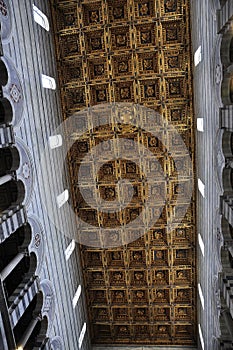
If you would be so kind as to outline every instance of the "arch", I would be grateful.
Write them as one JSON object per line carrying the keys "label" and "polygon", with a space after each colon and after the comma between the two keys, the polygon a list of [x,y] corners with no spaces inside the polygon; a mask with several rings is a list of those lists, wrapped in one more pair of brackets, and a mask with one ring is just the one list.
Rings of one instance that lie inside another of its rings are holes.
{"label": "arch", "polygon": [[0,85],[3,86],[7,85],[8,79],[8,72],[5,64],[0,58]]}
{"label": "arch", "polygon": [[45,29],[47,31],[49,31],[49,22],[47,16],[38,8],[33,4],[33,15],[35,22]]}
{"label": "arch", "polygon": [[50,342],[51,350],[60,350],[64,349],[64,346],[62,338],[59,336],[57,336],[53,338],[52,339]]}
{"label": "arch", "polygon": [[62,193],[57,196],[57,203],[59,208],[60,208],[68,201],[69,197],[69,192],[66,188],[66,190],[62,192]]}
{"label": "arch", "polygon": [[8,124],[12,122],[13,116],[13,110],[12,106],[10,102],[7,98],[3,97],[4,98],[0,98],[0,126],[4,124]]}
{"label": "arch", "polygon": [[221,44],[220,53],[223,66],[224,64],[224,69],[225,69],[230,65],[233,63],[233,31],[232,27],[223,35]]}
{"label": "arch", "polygon": [[55,295],[54,291],[53,286],[50,280],[45,279],[43,280],[42,280],[40,284],[44,299],[43,305],[41,311],[42,317],[47,317],[48,321],[48,332],[50,331],[52,326],[55,314]]}
{"label": "arch", "polygon": [[9,173],[10,172],[16,171],[19,167],[20,163],[20,158],[19,153],[16,147],[12,147],[0,148],[0,176],[2,176]]}

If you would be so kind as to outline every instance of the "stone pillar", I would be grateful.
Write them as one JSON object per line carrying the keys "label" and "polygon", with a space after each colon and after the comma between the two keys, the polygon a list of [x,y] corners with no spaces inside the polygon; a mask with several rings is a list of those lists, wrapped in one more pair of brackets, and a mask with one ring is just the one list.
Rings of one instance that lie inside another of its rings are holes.
{"label": "stone pillar", "polygon": [[32,320],[27,328],[19,342],[18,346],[17,344],[17,349],[19,350],[23,350],[33,331],[37,323],[40,319],[40,318],[38,315],[36,318],[32,319]]}
{"label": "stone pillar", "polygon": [[7,126],[2,128],[0,128],[0,143],[1,147],[7,147],[12,144],[14,143],[14,135],[12,126]]}
{"label": "stone pillar", "polygon": [[0,274],[1,276],[2,281],[4,281],[14,269],[24,257],[26,255],[23,253],[18,253],[8,265],[2,270]]}
{"label": "stone pillar", "polygon": [[25,208],[23,206],[19,206],[15,208],[13,208],[1,214],[0,219],[0,243],[1,243],[6,239],[14,232],[25,223],[26,223],[27,219]]}
{"label": "stone pillar", "polygon": [[0,177],[0,185],[2,185],[12,180],[13,178],[13,176],[9,174],[7,175],[3,175],[5,176]]}
{"label": "stone pillar", "polygon": [[218,33],[224,33],[224,32],[226,28],[230,23],[233,18],[233,4],[232,0],[227,0],[223,7],[219,10],[217,11],[218,25]]}
{"label": "stone pillar", "polygon": [[38,281],[36,277],[31,277],[28,282],[24,279],[22,282],[17,288],[9,299],[10,304],[9,311],[12,328],[13,326],[14,328],[22,316],[26,311],[27,308],[35,296],[39,291],[39,285]]}

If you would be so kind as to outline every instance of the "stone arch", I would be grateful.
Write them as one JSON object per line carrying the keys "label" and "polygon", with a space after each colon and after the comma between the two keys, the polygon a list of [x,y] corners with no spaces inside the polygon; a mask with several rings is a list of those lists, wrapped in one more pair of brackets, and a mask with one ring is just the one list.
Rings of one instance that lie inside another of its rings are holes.
{"label": "stone arch", "polygon": [[220,52],[221,60],[223,67],[223,78],[221,87],[221,91],[222,103],[225,105],[232,105],[233,103],[233,30],[232,26],[229,26],[225,33],[223,34],[221,43]]}
{"label": "stone arch", "polygon": [[51,343],[50,341],[51,350],[63,350],[64,348],[64,344],[62,338],[59,336],[55,336],[57,337],[52,338]]}
{"label": "stone arch", "polygon": [[0,126],[4,124],[10,124],[12,122],[13,116],[13,111],[12,106],[8,98],[2,97],[4,98],[0,98]]}
{"label": "stone arch", "polygon": [[48,333],[50,332],[53,322],[55,314],[55,295],[51,281],[45,279],[43,280],[42,280],[40,284],[44,297],[44,301],[41,312],[42,316],[43,317],[47,317],[49,325],[48,328]]}
{"label": "stone arch", "polygon": [[29,215],[28,220],[31,226],[32,232],[32,239],[28,249],[31,254],[32,252],[36,255],[37,259],[37,267],[35,273],[37,275],[39,275],[41,271],[43,263],[44,263],[45,251],[46,248],[44,230],[42,225],[38,218],[34,215]]}
{"label": "stone arch", "polygon": [[15,142],[20,155],[20,163],[16,173],[17,173],[17,178],[23,182],[25,187],[25,197],[24,204],[27,208],[30,205],[32,197],[34,184],[34,172],[33,159],[30,151],[26,144],[19,138],[16,137],[16,138]]}
{"label": "stone arch", "polygon": [[233,64],[233,31],[232,27],[230,27],[223,36],[222,39],[220,51],[222,63],[225,69],[232,64]]}

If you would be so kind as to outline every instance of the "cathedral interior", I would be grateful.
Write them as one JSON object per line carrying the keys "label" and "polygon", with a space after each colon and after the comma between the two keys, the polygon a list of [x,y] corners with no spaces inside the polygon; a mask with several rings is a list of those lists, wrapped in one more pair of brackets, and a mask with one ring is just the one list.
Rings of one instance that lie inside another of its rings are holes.
{"label": "cathedral interior", "polygon": [[0,350],[77,350],[104,350],[189,349],[212,350],[233,349],[233,36],[233,4],[232,0],[76,0],[0,0],[0,298]]}

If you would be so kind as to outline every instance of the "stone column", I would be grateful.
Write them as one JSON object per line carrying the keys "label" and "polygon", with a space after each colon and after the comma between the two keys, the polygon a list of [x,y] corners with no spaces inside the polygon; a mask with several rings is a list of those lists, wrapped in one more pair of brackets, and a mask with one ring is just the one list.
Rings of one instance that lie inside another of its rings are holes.
{"label": "stone column", "polygon": [[31,335],[37,323],[40,319],[40,318],[38,315],[36,318],[32,319],[32,320],[27,328],[19,342],[18,346],[17,344],[17,349],[19,350],[23,350]]}
{"label": "stone column", "polygon": [[0,177],[0,185],[2,185],[12,180],[13,178],[13,176],[9,174],[7,175],[3,175],[5,176]]}
{"label": "stone column", "polygon": [[3,214],[0,218],[0,243],[1,243],[6,239],[14,232],[25,223],[26,223],[27,220],[25,208],[23,206],[19,206],[11,209],[7,211],[6,210],[6,214]]}
{"label": "stone column", "polygon": [[7,147],[12,144],[14,143],[14,134],[12,126],[6,126],[3,128],[4,127],[0,127],[0,143],[2,146],[3,147]]}
{"label": "stone column", "polygon": [[2,281],[4,281],[14,269],[24,257],[26,255],[23,253],[18,253],[8,265],[2,270],[0,274],[1,276]]}
{"label": "stone column", "polygon": [[231,337],[232,342],[233,340],[233,321],[231,315],[230,315],[228,310],[226,309],[225,308],[222,312],[223,317],[229,333]]}

